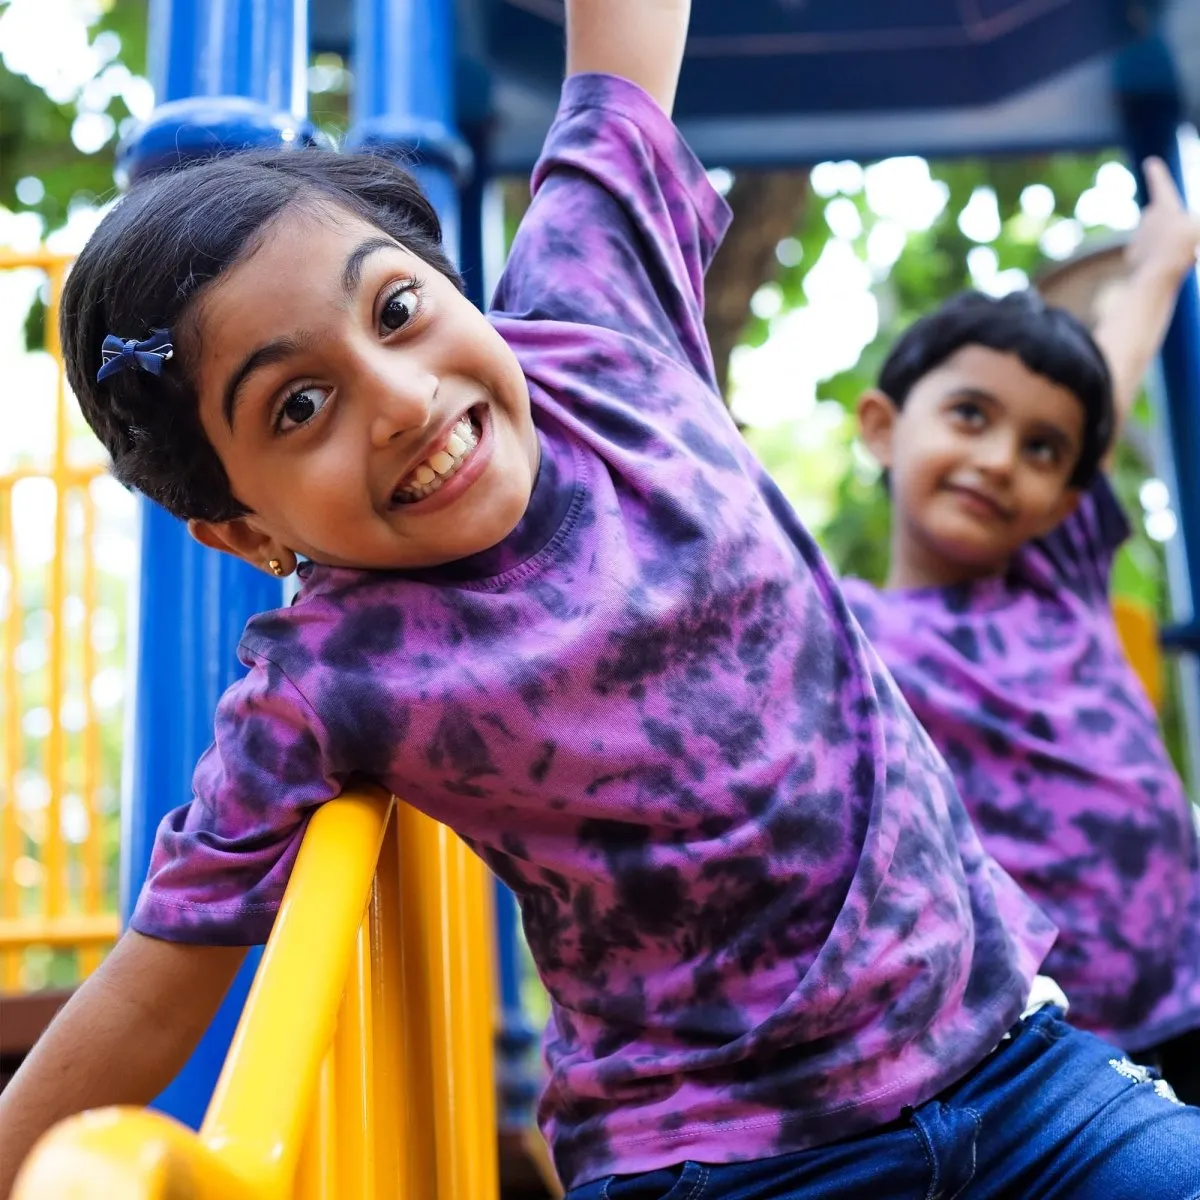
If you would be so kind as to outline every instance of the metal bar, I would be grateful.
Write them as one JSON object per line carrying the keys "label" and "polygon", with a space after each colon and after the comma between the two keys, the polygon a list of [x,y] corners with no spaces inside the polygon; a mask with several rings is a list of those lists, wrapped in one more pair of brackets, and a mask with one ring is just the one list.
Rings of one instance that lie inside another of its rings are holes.
{"label": "metal bar", "polygon": [[[17,811],[16,779],[22,756],[18,673],[16,669],[16,655],[20,632],[21,612],[18,604],[19,582],[13,518],[13,491],[11,483],[0,483],[0,543],[9,580],[8,604],[4,616],[3,684],[4,688],[4,749],[3,772],[4,801],[0,815],[3,832],[3,859],[0,863],[0,919],[15,919],[19,913],[19,895],[15,867],[21,851],[23,836],[19,827]],[[21,958],[15,950],[9,949],[0,954],[0,990],[16,991],[21,981]]]}
{"label": "metal bar", "polygon": [[[1164,631],[1164,640],[1182,651],[1193,649],[1193,638],[1200,611],[1200,474],[1194,467],[1200,462],[1200,293],[1194,271],[1184,280],[1161,352],[1160,363],[1165,426],[1170,439],[1175,510],[1179,521],[1178,541],[1167,547],[1173,565],[1171,597],[1177,628]],[[1138,180],[1141,201],[1146,199],[1140,163],[1152,154],[1165,160],[1185,197],[1178,133],[1184,110],[1169,50],[1159,36],[1150,36],[1123,53],[1117,61],[1116,80],[1128,149]],[[1182,678],[1190,683],[1182,698],[1189,752],[1193,773],[1200,768],[1200,678],[1195,657],[1188,657]]]}
{"label": "metal bar", "polygon": [[12,948],[39,945],[66,947],[77,945],[101,945],[114,943],[120,933],[120,921],[116,914],[92,914],[49,916],[43,915],[0,919],[0,947]]}
{"label": "metal bar", "polygon": [[397,841],[398,816],[393,808],[377,867],[369,911],[371,963],[371,1015],[374,1043],[374,1105],[377,1136],[374,1157],[376,1194],[382,1198],[401,1197],[407,1167],[409,1138],[398,1134],[409,1127],[406,1108],[420,1092],[412,1085],[410,1065],[405,1055],[404,1036],[407,1024],[403,1000],[403,948],[401,940],[401,895]]}
{"label": "metal bar", "polygon": [[[83,880],[83,911],[88,914],[99,913],[104,905],[104,833],[99,801],[101,767],[100,758],[99,729],[92,686],[96,676],[96,658],[92,626],[97,607],[97,579],[95,557],[96,514],[94,496],[86,486],[80,495],[83,515],[82,548],[82,594],[84,618],[82,633],[82,682],[84,715],[81,795],[87,816],[87,834],[82,854]],[[80,969],[83,976],[90,975],[100,963],[102,957],[95,948],[85,947],[80,950]]]}
{"label": "metal bar", "polygon": [[[64,467],[61,473],[71,487],[81,486],[106,474],[106,470],[99,466],[72,466],[68,463]],[[56,476],[54,468],[42,468],[34,466],[22,466],[0,475],[0,483],[11,484],[27,479],[45,479],[54,480]]]}
{"label": "metal bar", "polygon": [[282,1200],[291,1189],[322,1062],[336,1027],[339,1003],[351,968],[392,801],[382,793],[363,791],[333,799],[315,812],[303,841],[272,934],[200,1132],[201,1141],[219,1154],[234,1174],[258,1187],[257,1200]]}
{"label": "metal bar", "polygon": [[[66,461],[67,439],[67,405],[65,381],[61,369],[55,373],[55,442],[53,469],[55,491],[54,556],[50,565],[50,590],[51,631],[48,700],[50,724],[46,747],[45,774],[50,788],[43,852],[45,872],[45,909],[50,917],[65,913],[66,885],[66,860],[62,826],[62,803],[64,787],[65,748],[62,721],[66,665],[65,659],[66,643],[65,614],[66,585],[67,481]],[[61,364],[61,348],[58,341],[58,311],[62,280],[62,267],[49,271],[50,297],[46,320],[47,350]]]}
{"label": "metal bar", "polygon": [[372,1200],[376,1195],[374,1154],[377,1132],[375,1121],[373,1034],[371,1015],[372,997],[368,914],[359,934],[343,997],[334,1040],[334,1057],[337,1098],[336,1115],[336,1139],[338,1194]]}

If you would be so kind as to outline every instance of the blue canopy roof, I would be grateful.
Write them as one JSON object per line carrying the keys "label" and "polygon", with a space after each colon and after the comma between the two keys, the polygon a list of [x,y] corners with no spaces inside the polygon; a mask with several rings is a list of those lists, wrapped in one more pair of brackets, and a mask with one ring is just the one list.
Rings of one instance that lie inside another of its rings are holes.
{"label": "blue canopy roof", "polygon": [[[1184,98],[1200,96],[1200,0],[1149,0],[1140,6],[1121,0],[736,0],[696,0],[676,118],[705,161],[729,165],[789,163],[835,157],[871,158],[900,153],[952,154],[1021,151],[1114,144],[1122,139],[1113,83],[1116,57],[1154,25],[1170,51],[1150,65],[1154,86],[1173,86],[1171,60]],[[472,88],[463,107],[477,107],[486,90],[494,119],[493,151],[497,168],[524,169],[533,162],[552,113],[562,68],[563,0],[459,0],[460,47],[468,79],[488,79],[491,89]],[[318,0],[313,13],[314,45],[345,50],[349,41],[347,4]]]}

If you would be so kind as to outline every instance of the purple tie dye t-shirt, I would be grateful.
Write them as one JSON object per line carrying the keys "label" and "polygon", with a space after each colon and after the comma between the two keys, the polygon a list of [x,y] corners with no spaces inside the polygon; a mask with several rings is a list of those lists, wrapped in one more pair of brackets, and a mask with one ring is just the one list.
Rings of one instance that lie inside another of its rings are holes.
{"label": "purple tie dye t-shirt", "polygon": [[517,893],[530,946],[552,1001],[540,1117],[566,1184],[679,1162],[748,1160],[827,1142],[888,1120],[962,1076],[995,1045],[1022,1008],[1030,982],[1053,937],[1047,921],[982,850],[944,765],[859,630],[811,539],[740,440],[717,392],[702,321],[702,278],[729,214],[669,121],[639,88],[603,75],[570,79],[534,180],[535,195],[494,302],[493,320],[527,373],[543,455],[530,505],[518,528],[498,547],[436,571],[388,574],[308,565],[296,603],[250,621],[240,650],[250,673],[220,703],[215,744],[197,767],[194,800],[165,819],[133,926],[158,938],[220,943],[258,942],[268,935],[308,814],[361,772],[459,832]]}
{"label": "purple tie dye t-shirt", "polygon": [[1050,535],[1018,553],[1007,576],[958,587],[880,592],[859,580],[844,581],[845,595],[916,713],[949,763],[985,846],[1060,928],[1045,968],[1068,994],[1072,1019],[1131,1050],[1145,1049],[1200,1024],[1200,866],[1191,809],[1163,744],[1152,707],[1122,651],[1110,608],[1109,581],[1114,554],[1128,535],[1128,524],[1103,476],[1085,495],[1076,513]]}

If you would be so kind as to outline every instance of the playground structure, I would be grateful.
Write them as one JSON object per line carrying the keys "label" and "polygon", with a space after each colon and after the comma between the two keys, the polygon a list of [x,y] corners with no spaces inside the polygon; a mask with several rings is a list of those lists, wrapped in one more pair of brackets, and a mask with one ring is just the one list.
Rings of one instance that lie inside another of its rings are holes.
{"label": "playground structure", "polygon": [[[60,1196],[80,1164],[96,1195],[168,1196],[181,1178],[194,1182],[196,1197],[488,1197],[496,1194],[491,1036],[493,964],[499,981],[502,1120],[528,1123],[530,1027],[521,1010],[514,901],[502,888],[491,894],[481,867],[450,834],[392,799],[363,793],[331,802],[313,822],[268,951],[252,954],[211,1032],[159,1106],[199,1135],[150,1113],[84,1116],[58,1129],[25,1179],[22,1197]],[[759,0],[729,14],[718,0],[698,0],[680,98],[679,124],[708,164],[737,167],[902,153],[971,153],[1125,144],[1134,160],[1158,152],[1179,172],[1176,129],[1200,96],[1200,4],[1187,0],[1146,8],[1140,26],[1115,2],[998,0],[980,6],[927,0],[899,19],[880,11],[852,17],[830,0],[801,5]],[[488,178],[499,172],[528,171],[552,114],[561,64],[561,3],[550,0],[360,0],[356,7],[280,0],[154,0],[151,6],[152,78],[161,107],[123,149],[119,169],[129,179],[233,146],[307,143],[303,72],[312,49],[343,50],[355,67],[354,120],[348,143],[408,157],[439,208],[474,300],[484,302],[489,248]],[[278,582],[194,545],[173,517],[142,503],[135,691],[131,705],[122,871],[124,912],[132,905],[159,818],[189,794],[192,766],[209,741],[215,701],[239,670],[233,651],[247,617],[282,601]],[[79,782],[56,777],[67,735],[59,716],[70,648],[65,621],[51,630],[44,913],[20,914],[7,858],[0,893],[0,981],[15,986],[15,950],[31,944],[79,947],[84,974],[118,932],[119,920],[97,903],[103,849],[94,837],[74,852],[58,834],[67,787],[95,802],[94,751]],[[1177,469],[1200,461],[1200,309],[1194,279],[1185,287],[1162,360],[1161,414]],[[89,605],[88,556],[66,554],[73,510],[89,543],[89,483],[100,468],[73,466],[66,452],[66,398],[60,381],[57,454],[45,473],[56,489],[56,554],[49,570],[49,608],[60,614],[70,593]],[[1171,483],[1181,531],[1171,585],[1178,620],[1163,642],[1193,656],[1200,648],[1192,597],[1200,596],[1200,477],[1180,468]],[[12,784],[18,770],[14,599],[4,629],[6,857],[17,839]],[[1158,666],[1153,640],[1134,614],[1126,643],[1149,685]],[[51,311],[68,262],[51,255],[0,258],[0,267],[39,266],[51,280]],[[16,476],[0,480],[5,564],[15,575],[10,499]],[[285,1001],[299,992],[308,998],[300,1021]],[[1200,709],[1193,671],[1190,717]]]}

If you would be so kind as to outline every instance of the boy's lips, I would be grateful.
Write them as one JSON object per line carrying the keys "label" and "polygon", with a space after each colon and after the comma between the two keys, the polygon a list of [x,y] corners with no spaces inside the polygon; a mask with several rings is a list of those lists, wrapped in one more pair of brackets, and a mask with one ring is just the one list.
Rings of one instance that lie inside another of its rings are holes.
{"label": "boy's lips", "polygon": [[956,497],[964,506],[977,513],[995,520],[1006,522],[1012,520],[1013,514],[1011,509],[979,489],[959,484],[946,484],[946,490]]}

